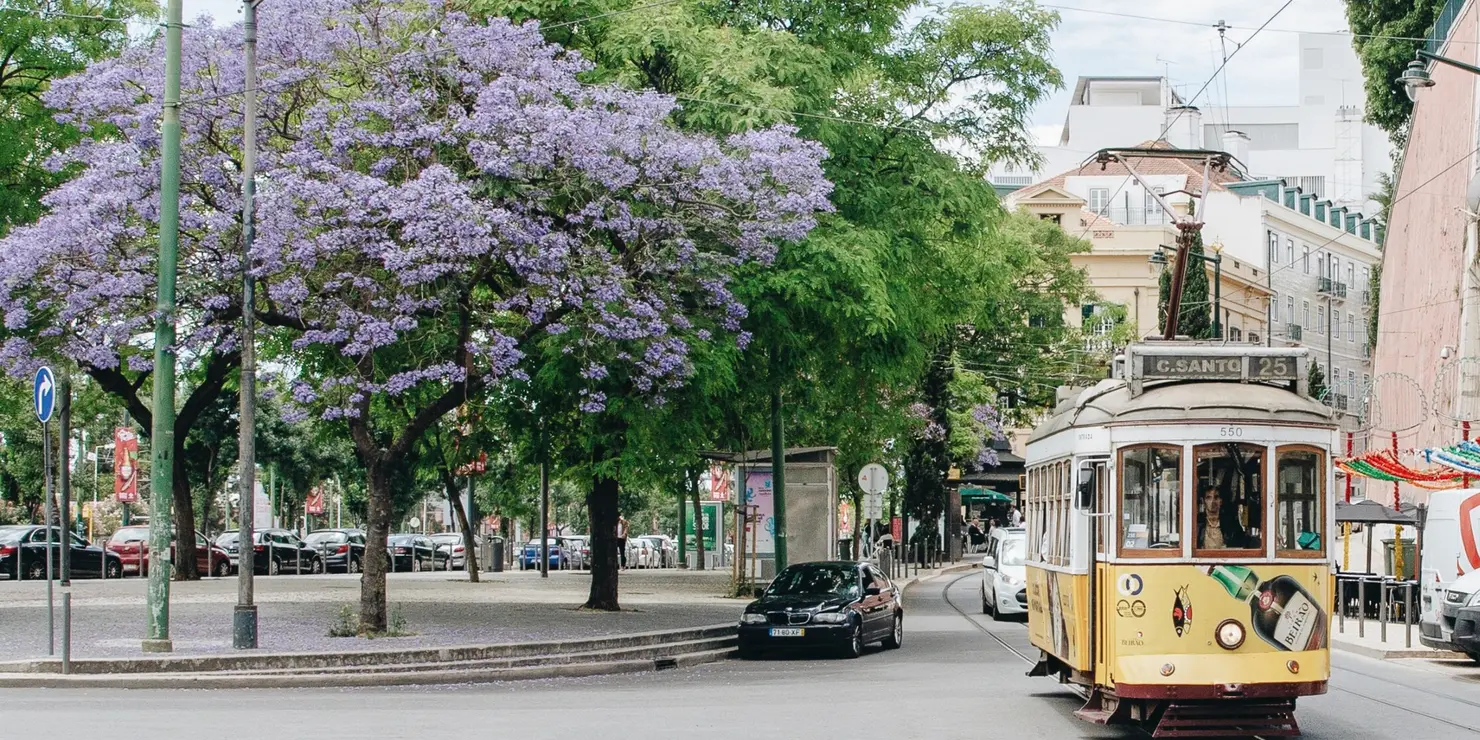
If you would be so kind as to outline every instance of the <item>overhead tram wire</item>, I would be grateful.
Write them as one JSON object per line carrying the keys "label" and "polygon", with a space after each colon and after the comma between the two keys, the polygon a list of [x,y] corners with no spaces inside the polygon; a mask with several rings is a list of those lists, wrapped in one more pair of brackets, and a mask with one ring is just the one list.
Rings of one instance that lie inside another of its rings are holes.
{"label": "overhead tram wire", "polygon": [[[1159,141],[1163,139],[1168,131],[1180,120],[1187,106],[1192,106],[1209,88],[1228,64],[1241,51],[1271,23],[1293,4],[1294,0],[1286,0],[1254,33],[1234,50],[1214,72],[1196,93],[1189,99],[1171,120],[1167,121],[1155,140]],[[1115,199],[1124,188],[1130,178],[1128,177],[1121,181],[1120,185],[1106,202],[1113,203]],[[1076,239],[1083,240],[1085,235],[1092,229],[1095,221],[1091,220]],[[1138,159],[1138,163],[1145,159],[1143,157]]]}
{"label": "overhead tram wire", "polygon": [[[1160,16],[1153,16],[1056,4],[1038,3],[1040,7],[1057,10],[1169,24],[1180,25],[1216,30],[1218,23]],[[1398,36],[1381,34],[1355,34],[1345,31],[1324,31],[1288,28],[1264,28],[1265,32],[1335,36],[1370,39],[1424,42],[1431,41],[1425,37]],[[1476,44],[1480,41],[1450,39],[1447,43]],[[1246,26],[1228,25],[1227,29],[1248,31],[1252,29]]]}

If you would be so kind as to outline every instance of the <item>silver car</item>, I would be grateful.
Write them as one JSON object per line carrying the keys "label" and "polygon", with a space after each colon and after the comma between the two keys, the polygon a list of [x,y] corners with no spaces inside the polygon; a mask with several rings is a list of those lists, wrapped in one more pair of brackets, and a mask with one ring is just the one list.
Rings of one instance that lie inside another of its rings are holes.
{"label": "silver car", "polygon": [[[449,569],[462,570],[467,567],[467,556],[464,537],[461,533],[443,533],[430,536],[439,553],[448,556]],[[478,546],[478,538],[474,537],[474,546]]]}
{"label": "silver car", "polygon": [[587,535],[568,535],[562,537],[568,554],[568,561],[570,569],[588,569],[590,565],[590,541]]}
{"label": "silver car", "polygon": [[677,551],[676,544],[673,539],[665,535],[649,535],[639,538],[650,542],[657,554],[657,568],[668,568],[677,567]]}

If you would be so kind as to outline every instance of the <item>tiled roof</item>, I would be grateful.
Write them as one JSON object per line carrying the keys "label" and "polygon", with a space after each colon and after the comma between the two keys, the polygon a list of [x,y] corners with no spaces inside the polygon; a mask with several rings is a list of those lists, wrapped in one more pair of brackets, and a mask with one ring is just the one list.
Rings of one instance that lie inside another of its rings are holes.
{"label": "tiled roof", "polygon": [[[1188,160],[1164,158],[1132,158],[1132,166],[1140,175],[1180,175],[1188,177],[1187,188],[1191,192],[1201,192],[1203,179],[1201,167]],[[1051,178],[1025,188],[1019,194],[1025,194],[1047,186],[1064,188],[1068,177],[1077,176],[1129,176],[1129,170],[1121,163],[1108,163],[1102,171],[1100,163],[1091,161],[1075,169],[1061,173]],[[1221,190],[1223,183],[1239,182],[1241,178],[1230,169],[1223,172],[1212,171],[1209,179],[1213,182],[1209,190]],[[1141,142],[1135,148],[1171,150],[1176,149],[1165,140]]]}

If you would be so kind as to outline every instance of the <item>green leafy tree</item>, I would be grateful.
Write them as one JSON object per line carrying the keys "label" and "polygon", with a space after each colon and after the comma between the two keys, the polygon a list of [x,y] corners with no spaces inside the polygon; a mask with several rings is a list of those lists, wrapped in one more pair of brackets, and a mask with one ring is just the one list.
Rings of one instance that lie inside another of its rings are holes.
{"label": "green leafy tree", "polygon": [[[34,221],[41,213],[40,196],[76,173],[75,167],[54,171],[45,165],[50,156],[78,141],[77,128],[57,120],[40,98],[53,80],[78,72],[92,62],[114,56],[128,42],[128,26],[122,21],[157,16],[159,6],[151,0],[10,0],[0,7],[0,238],[14,225]],[[118,21],[78,16],[100,16]]]}
{"label": "green leafy tree", "polygon": [[1318,363],[1310,362],[1307,378],[1308,392],[1311,397],[1320,400],[1325,400],[1328,390],[1325,377]]}
{"label": "green leafy tree", "polygon": [[1409,62],[1415,59],[1415,50],[1423,44],[1412,39],[1428,37],[1446,0],[1346,0],[1346,13],[1354,45],[1361,62],[1365,79],[1367,120],[1387,132],[1400,151],[1406,141],[1407,127],[1413,108],[1402,84],[1395,82]]}

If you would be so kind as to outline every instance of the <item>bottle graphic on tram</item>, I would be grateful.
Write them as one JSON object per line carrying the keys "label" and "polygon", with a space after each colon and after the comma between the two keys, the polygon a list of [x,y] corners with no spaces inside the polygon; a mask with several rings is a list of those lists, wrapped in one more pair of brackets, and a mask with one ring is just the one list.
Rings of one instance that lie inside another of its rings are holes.
{"label": "bottle graphic on tram", "polygon": [[1266,642],[1282,650],[1299,651],[1324,649],[1326,642],[1326,616],[1316,600],[1293,578],[1283,574],[1262,582],[1253,570],[1243,565],[1215,565],[1200,568],[1235,598],[1251,605],[1252,630]]}

